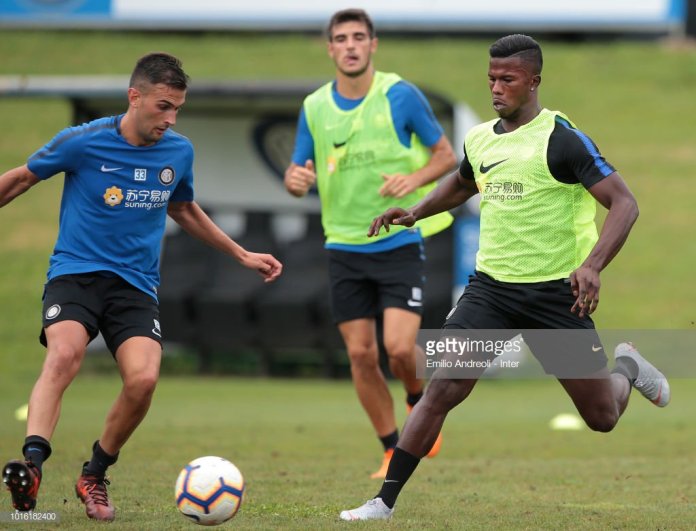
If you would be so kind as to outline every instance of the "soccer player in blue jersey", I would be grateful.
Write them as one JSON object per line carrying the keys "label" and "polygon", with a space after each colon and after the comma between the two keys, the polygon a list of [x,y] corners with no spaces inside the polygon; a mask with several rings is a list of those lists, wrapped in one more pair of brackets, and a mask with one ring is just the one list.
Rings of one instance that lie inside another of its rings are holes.
{"label": "soccer player in blue jersey", "polygon": [[107,416],[101,436],[94,444],[92,457],[83,467],[75,488],[90,518],[109,521],[115,518],[115,510],[107,494],[106,468],[116,462],[120,450],[147,413],[158,378],[162,350],[157,295],[160,248],[167,214],[175,220],[184,230],[257,272],[269,283],[277,278],[283,267],[272,255],[249,252],[238,245],[213,223],[193,199],[193,147],[189,140],[171,129],[185,100],[188,79],[178,59],[165,53],[151,53],[138,60],[129,83],[127,112],[65,129],[28,159],[28,163],[0,175],[0,208],[45,179],[65,171],[58,238],[50,261],[43,301],[43,326],[40,339],[47,349],[44,365],[30,397],[23,459],[10,461],[3,469],[3,480],[11,493],[14,509],[27,512],[35,507],[44,462],[51,454],[50,441],[58,421],[63,393],[77,374],[89,343],[100,331],[120,370],[124,386]]}
{"label": "soccer player in blue jersey", "polygon": [[[416,336],[420,326],[423,301],[423,238],[447,227],[453,218],[446,212],[412,229],[397,230],[373,243],[366,238],[366,223],[395,202],[408,206],[426,194],[437,179],[457,163],[453,150],[422,92],[396,75],[375,71],[372,60],[377,44],[373,23],[364,10],[350,9],[334,13],[327,27],[328,52],[336,67],[336,79],[307,97],[300,112],[294,154],[285,174],[285,185],[291,195],[304,196],[316,182],[321,202],[323,225],[329,257],[332,314],[347,348],[354,384],[360,401],[368,415],[384,449],[382,465],[371,477],[383,478],[398,438],[393,402],[378,360],[376,321],[381,314],[383,326],[383,340],[391,371],[404,384],[408,411],[422,396],[424,382],[416,377]],[[440,450],[439,438],[429,451],[432,457]]]}

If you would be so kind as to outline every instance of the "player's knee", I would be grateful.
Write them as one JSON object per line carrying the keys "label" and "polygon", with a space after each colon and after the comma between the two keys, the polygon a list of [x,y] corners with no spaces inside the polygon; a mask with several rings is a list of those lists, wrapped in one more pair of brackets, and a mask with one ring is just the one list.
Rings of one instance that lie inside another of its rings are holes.
{"label": "player's knee", "polygon": [[446,413],[455,407],[465,399],[470,393],[473,388],[473,384],[471,380],[457,379],[433,379],[429,384],[423,399],[424,405],[436,413]]}
{"label": "player's knee", "polygon": [[47,352],[46,359],[43,368],[43,372],[49,376],[56,379],[70,379],[78,372],[84,353],[84,349],[76,348],[68,343],[58,343],[51,345]]}
{"label": "player's knee", "polygon": [[363,345],[357,345],[351,346],[348,350],[348,354],[351,365],[355,368],[364,369],[375,369],[378,365],[378,353],[376,347],[365,344]]}
{"label": "player's knee", "polygon": [[618,422],[619,416],[618,412],[614,409],[610,408],[603,408],[595,411],[590,414],[584,415],[583,417],[588,427],[594,431],[605,433],[612,431]]}
{"label": "player's knee", "polygon": [[158,377],[157,373],[144,371],[128,377],[124,379],[124,390],[131,398],[137,401],[148,401],[152,396],[157,385]]}
{"label": "player's knee", "polygon": [[414,349],[413,345],[400,343],[401,342],[394,342],[390,344],[385,342],[385,349],[390,360],[391,361],[399,363],[399,362],[410,363],[414,356]]}

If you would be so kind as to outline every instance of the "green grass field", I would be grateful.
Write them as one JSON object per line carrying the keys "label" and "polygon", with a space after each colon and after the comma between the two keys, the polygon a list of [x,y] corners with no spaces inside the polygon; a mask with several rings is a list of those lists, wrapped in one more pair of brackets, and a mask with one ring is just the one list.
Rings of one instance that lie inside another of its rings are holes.
{"label": "green grass field", "polygon": [[[661,411],[636,394],[620,425],[610,434],[550,431],[548,421],[558,413],[573,411],[573,405],[554,381],[500,382],[482,381],[469,399],[451,414],[445,426],[443,449],[438,458],[423,461],[400,498],[391,529],[692,529],[696,511],[696,487],[693,474],[695,428],[690,403],[696,400],[696,390],[686,379],[674,382],[675,403]],[[379,465],[380,450],[348,382],[180,378],[164,377],[148,418],[124,449],[119,463],[111,470],[111,493],[117,510],[117,529],[192,529],[192,525],[174,507],[174,483],[181,467],[200,455],[223,455],[238,465],[247,479],[247,499],[232,524],[239,529],[316,529],[377,527],[338,522],[338,511],[358,505],[377,492],[380,482],[369,479],[369,473]],[[74,481],[100,429],[96,419],[103,417],[120,384],[115,377],[81,377],[66,394],[62,419],[54,439],[55,452],[46,465],[39,509],[60,512],[61,529],[93,529],[74,493]],[[11,415],[30,388],[26,385],[12,385],[13,393],[0,399],[1,444],[3,459],[14,454],[23,436],[23,423],[16,422]],[[401,402],[402,391],[393,386],[394,395]],[[404,407],[396,408],[403,420]]]}
{"label": "green grass field", "polygon": [[[394,521],[385,527],[404,529],[691,529],[696,521],[695,434],[691,404],[696,400],[693,378],[674,380],[674,403],[660,411],[638,396],[613,434],[550,431],[546,425],[553,415],[574,410],[558,385],[552,382],[485,382],[447,420],[443,455],[422,465],[401,498]],[[379,488],[367,475],[379,463],[379,446],[348,382],[178,378],[163,377],[150,415],[128,444],[113,474],[112,494],[118,510],[117,529],[192,528],[174,509],[173,490],[178,470],[192,458],[217,453],[237,463],[248,479],[248,497],[233,526],[252,529],[325,529],[338,526],[337,511],[362,503]],[[693,235],[694,213],[691,175],[696,164],[696,136],[691,117],[696,115],[696,48],[672,43],[619,41],[578,44],[543,42],[546,60],[540,99],[545,106],[565,111],[596,143],[627,180],[639,202],[642,213],[624,250],[603,274],[602,298],[595,320],[602,328],[695,328],[696,314],[691,275],[696,256]],[[149,51],[165,50],[180,56],[193,79],[329,79],[333,73],[321,39],[316,37],[247,35],[1,31],[0,36],[0,74],[128,74],[136,58]],[[25,403],[44,356],[36,339],[40,323],[40,297],[49,255],[55,239],[61,180],[55,177],[0,211],[0,462],[17,456],[25,426],[13,418],[14,409]],[[55,454],[47,464],[40,509],[60,511],[63,529],[93,528],[74,496],[73,482],[118,388],[118,377],[85,371],[66,394],[63,415],[54,439]],[[492,118],[486,82],[488,40],[385,38],[376,56],[377,67],[471,105],[483,119]],[[0,172],[18,165],[71,120],[66,101],[0,99]],[[4,510],[10,509],[3,493]]]}

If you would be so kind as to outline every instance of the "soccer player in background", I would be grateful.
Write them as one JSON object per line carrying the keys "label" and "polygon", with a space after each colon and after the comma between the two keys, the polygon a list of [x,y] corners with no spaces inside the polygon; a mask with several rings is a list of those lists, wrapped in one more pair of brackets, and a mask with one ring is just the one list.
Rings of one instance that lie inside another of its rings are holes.
{"label": "soccer player in background", "polygon": [[65,171],[58,238],[50,262],[43,300],[43,325],[40,340],[47,349],[44,365],[30,397],[23,459],[9,461],[1,471],[15,509],[26,512],[35,508],[43,464],[51,453],[50,441],[59,418],[62,395],[77,374],[89,343],[100,331],[118,366],[124,386],[107,416],[101,436],[93,445],[92,459],[85,463],[75,488],[90,518],[109,521],[115,518],[115,508],[107,496],[105,470],[117,460],[119,452],[148,411],[158,378],[162,350],[157,295],[160,248],[167,214],[176,221],[184,230],[257,272],[269,283],[277,278],[283,267],[272,255],[249,252],[238,245],[213,223],[193,199],[193,148],[189,140],[171,129],[185,100],[188,79],[178,58],[162,53],[152,53],[140,58],[133,71],[128,90],[128,108],[126,114],[102,118],[80,126],[67,128],[29,158],[28,163],[0,175],[0,208],[45,179]]}
{"label": "soccer player in background", "polygon": [[[592,431],[611,432],[627,406],[632,386],[656,405],[664,408],[671,398],[667,379],[628,343],[621,343],[615,350],[616,365],[611,372],[590,316],[599,304],[600,274],[622,247],[638,214],[637,202],[621,177],[600,153],[595,144],[562,113],[542,108],[538,101],[543,55],[537,42],[525,35],[508,35],[491,45],[488,78],[493,106],[499,118],[472,128],[465,137],[463,160],[458,171],[445,178],[437,189],[410,209],[392,208],[374,220],[368,233],[378,236],[382,227],[405,226],[460,205],[478,192],[481,196],[481,229],[476,271],[460,300],[444,321],[446,329],[556,329],[587,330],[577,345],[565,343],[560,349],[548,344],[543,333],[532,333],[527,343],[546,371],[556,376],[582,417]],[[377,496],[358,508],[339,513],[342,520],[388,519],[392,515],[397,496],[438,434],[449,411],[467,398],[486,366],[461,378],[435,373],[424,397],[409,416],[392,458],[383,486]],[[594,223],[595,200],[609,210],[599,237]],[[504,198],[500,192],[508,182],[515,193]],[[560,376],[568,366],[579,368],[577,374]],[[471,352],[471,359],[482,359]]]}
{"label": "soccer player in background", "polygon": [[[332,314],[347,348],[353,381],[360,400],[384,448],[383,465],[370,477],[383,478],[398,438],[393,401],[380,366],[376,328],[377,316],[382,316],[383,341],[391,372],[404,384],[408,411],[422,396],[424,382],[416,377],[416,336],[421,323],[424,276],[423,237],[440,232],[452,223],[451,215],[443,213],[411,228],[401,227],[394,233],[369,241],[365,229],[370,220],[391,204],[409,205],[421,198],[435,185],[434,181],[452,169],[456,161],[453,150],[422,92],[395,74],[376,71],[371,60],[378,46],[373,23],[365,10],[348,9],[334,13],[327,27],[328,53],[336,66],[336,78],[306,98],[300,113],[292,162],[285,172],[285,186],[292,195],[303,197],[316,182],[321,203],[323,225],[329,257]],[[428,449],[432,457],[440,450],[439,438]]]}

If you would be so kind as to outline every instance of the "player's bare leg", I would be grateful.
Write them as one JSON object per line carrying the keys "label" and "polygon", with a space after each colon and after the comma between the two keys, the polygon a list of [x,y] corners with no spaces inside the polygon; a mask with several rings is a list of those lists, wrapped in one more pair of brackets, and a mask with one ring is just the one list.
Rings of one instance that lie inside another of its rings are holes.
{"label": "player's bare leg", "polygon": [[53,324],[45,329],[47,344],[46,358],[40,375],[34,387],[30,398],[27,422],[27,435],[39,435],[50,441],[59,418],[63,394],[77,374],[83,361],[89,339],[88,333],[80,322],[66,320]]}
{"label": "player's bare leg", "polygon": [[[356,319],[338,324],[346,346],[351,365],[352,380],[360,401],[368,416],[378,436],[382,439],[396,433],[396,424],[393,401],[383,373],[379,365],[379,355],[376,334],[376,325],[374,319]],[[383,477],[392,452],[391,448],[386,448],[381,467],[372,477]]]}
{"label": "player's bare leg", "polygon": [[11,493],[13,507],[17,510],[26,511],[35,509],[42,473],[41,464],[50,454],[50,440],[59,419],[63,394],[78,372],[84,356],[89,337],[83,325],[74,321],[59,321],[45,329],[48,347],[42,371],[35,384],[30,398],[27,422],[27,441],[33,441],[24,445],[24,459],[9,461],[2,469],[3,482]]}
{"label": "player's bare leg", "polygon": [[[403,384],[407,394],[407,413],[410,415],[418,397],[422,395],[424,388],[424,380],[417,376],[417,366],[425,367],[425,354],[416,341],[421,322],[421,315],[399,308],[387,308],[384,312],[384,342],[386,351],[389,358],[390,370]],[[440,451],[443,437],[439,434],[426,456],[435,457]],[[410,401],[411,397],[415,397],[413,401]]]}
{"label": "player's bare leg", "polygon": [[470,394],[478,379],[445,379],[433,378],[429,383],[424,396],[414,408],[406,423],[389,466],[385,480],[378,495],[359,507],[341,512],[339,517],[343,520],[365,520],[388,519],[392,516],[397,497],[417,466],[421,458],[425,456],[440,432],[447,414]]}
{"label": "player's bare leg", "polygon": [[611,373],[606,367],[586,380],[561,380],[561,383],[573,400],[579,412],[589,427],[596,431],[607,432],[612,430],[627,407],[631,390],[634,386],[643,396],[659,407],[665,407],[669,403],[671,396],[670,386],[665,376],[649,362],[629,343],[621,343],[615,349],[616,366]]}
{"label": "player's bare leg", "polygon": [[161,346],[154,340],[144,337],[134,337],[125,341],[117,350],[116,357],[123,382],[123,387],[108,415],[102,436],[95,444],[92,460],[86,463],[76,485],[76,494],[84,503],[87,516],[95,520],[110,521],[115,518],[115,509],[108,496],[106,487],[109,483],[105,476],[106,467],[116,462],[119,451],[143,419],[149,409],[158,378],[161,358]]}
{"label": "player's bare leg", "polygon": [[627,406],[631,387],[627,378],[619,374],[612,374],[605,368],[585,379],[559,379],[559,381],[573,401],[579,413],[589,428],[595,431],[608,432],[614,428]]}
{"label": "player's bare leg", "polygon": [[478,380],[474,379],[448,379],[432,378],[429,383],[424,395],[408,417],[399,440],[398,447],[414,456],[421,458],[426,456],[439,434],[448,413],[470,394]]}
{"label": "player's bare leg", "polygon": [[134,337],[125,341],[117,350],[116,357],[123,382],[123,387],[107,416],[106,423],[100,441],[102,448],[111,455],[115,455],[125,443],[143,419],[149,409],[159,376],[162,349],[159,343],[152,339],[144,337]]}
{"label": "player's bare leg", "polygon": [[383,327],[384,345],[388,356],[390,369],[393,375],[403,383],[405,389],[408,394],[417,394],[423,391],[424,381],[416,376],[417,356],[423,354],[422,350],[416,346],[416,341],[421,322],[421,315],[399,308],[387,308],[384,312]]}

